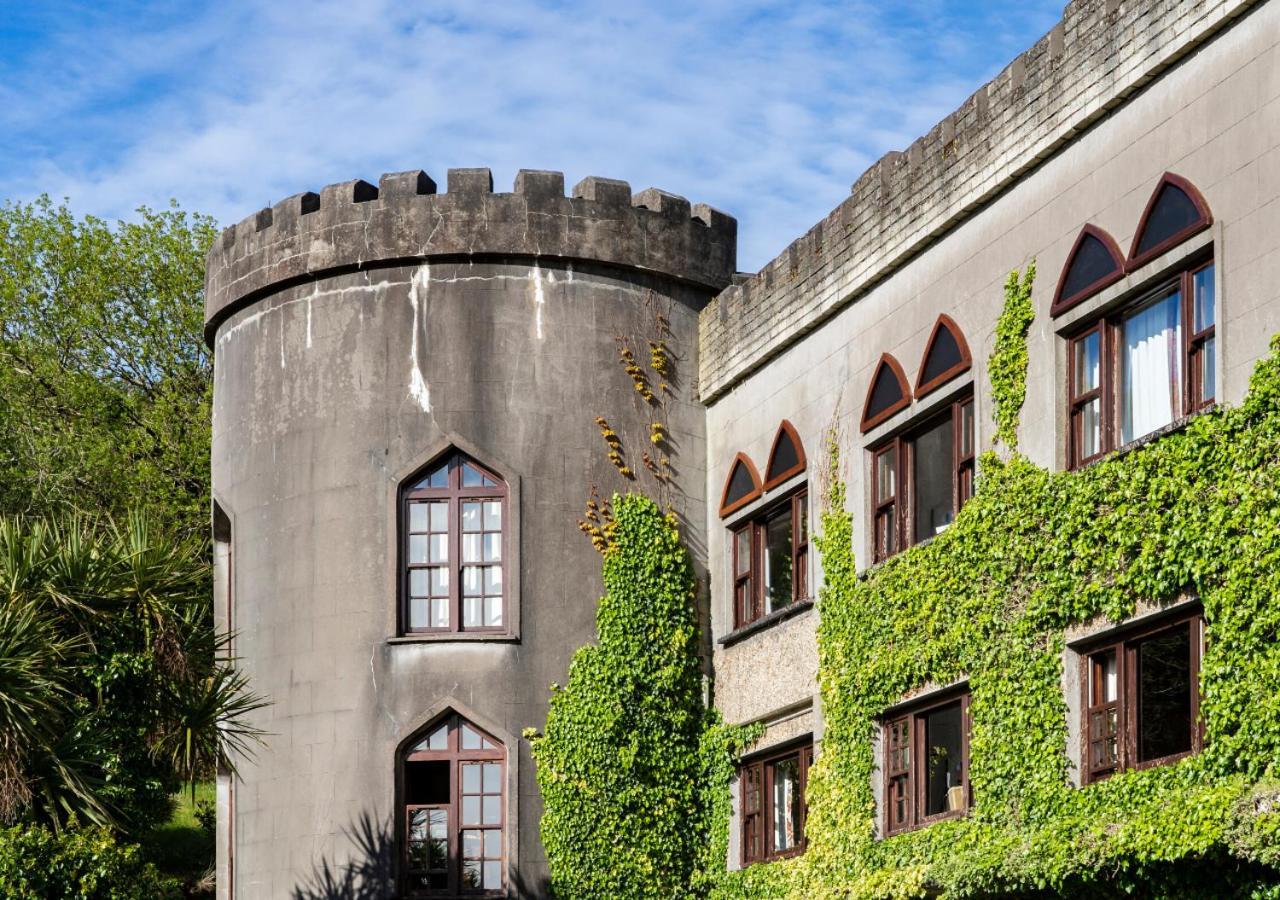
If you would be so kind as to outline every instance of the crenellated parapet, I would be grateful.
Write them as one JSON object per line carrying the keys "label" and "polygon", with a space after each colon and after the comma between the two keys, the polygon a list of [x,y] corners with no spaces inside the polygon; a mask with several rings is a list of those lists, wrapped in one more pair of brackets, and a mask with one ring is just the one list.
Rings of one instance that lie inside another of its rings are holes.
{"label": "crenellated parapet", "polygon": [[584,178],[567,197],[561,172],[520,170],[511,193],[495,193],[489,169],[450,169],[445,194],[424,171],[383,174],[377,186],[359,179],[291,196],[224,230],[209,253],[205,297],[205,337],[211,344],[219,324],[233,312],[274,290],[333,274],[378,266],[408,264],[440,256],[519,256],[584,261],[645,270],[714,291],[727,286],[735,270],[737,220],[710,207],[652,188],[633,194],[627,182],[597,177]]}

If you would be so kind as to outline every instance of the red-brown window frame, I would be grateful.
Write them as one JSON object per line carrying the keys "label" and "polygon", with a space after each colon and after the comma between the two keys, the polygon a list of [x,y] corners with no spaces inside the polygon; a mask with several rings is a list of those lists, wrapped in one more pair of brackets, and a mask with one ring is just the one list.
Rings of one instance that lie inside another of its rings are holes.
{"label": "red-brown window frame", "polygon": [[[863,413],[860,426],[861,433],[866,433],[910,405],[912,398],[912,392],[903,368],[893,355],[887,352],[882,354],[878,361],[869,384],[863,406]],[[882,376],[891,377],[897,382],[901,397],[889,406],[875,414],[869,414],[869,407],[876,387]]]}
{"label": "red-brown window frame", "polygon": [[[1056,317],[1064,313],[1099,291],[1115,283],[1125,276],[1127,264],[1125,257],[1114,238],[1106,231],[1092,224],[1086,224],[1082,229],[1066,258],[1058,278],[1056,291],[1050,309],[1050,317]],[[1063,296],[1067,276],[1087,236],[1091,236],[1100,241],[1111,257],[1115,266],[1113,271],[1099,278],[1068,296]]]}
{"label": "red-brown window frame", "polygon": [[[762,496],[764,489],[759,473],[751,459],[745,453],[737,452],[728,470],[722,491],[719,509],[720,518],[726,517],[758,499]],[[729,492],[735,474],[740,466],[744,468],[752,483],[753,487],[748,493],[733,501],[729,501]]]}
{"label": "red-brown window frame", "polygon": [[[500,740],[460,715],[451,712],[424,729],[412,740],[420,741],[443,724],[448,726],[447,748],[443,750],[410,750],[401,756],[401,767],[406,762],[444,761],[449,763],[449,802],[445,804],[401,804],[399,860],[407,897],[442,898],[460,897],[475,898],[506,897],[508,888],[507,791],[506,748]],[[422,809],[446,808],[448,812],[448,887],[443,889],[413,887],[407,883],[412,873],[409,866],[409,823],[411,811]],[[501,766],[502,791],[500,804],[501,820],[498,826],[465,826],[461,818],[462,801],[461,768],[465,763],[498,762]],[[502,836],[502,888],[498,890],[466,889],[462,887],[462,831],[477,830],[497,830]],[[462,749],[461,744],[461,729],[464,725],[495,745],[494,749]]]}
{"label": "red-brown window frame", "polygon": [[[944,820],[963,817],[972,809],[973,801],[970,772],[971,694],[966,684],[942,692],[896,710],[881,721],[883,752],[883,832],[886,837],[904,833]],[[926,778],[922,776],[918,762],[926,759],[922,722],[926,715],[938,709],[956,703],[960,705],[962,724],[962,775],[965,801],[961,809],[928,816],[919,814],[925,808]],[[901,780],[906,786],[906,823],[893,823],[893,810],[895,795],[895,782]],[[897,764],[892,752],[899,748],[896,736],[903,722],[908,723],[908,757],[906,766]]]}
{"label": "red-brown window frame", "polygon": [[[945,314],[941,314],[936,322],[928,340],[920,363],[914,395],[917,400],[928,394],[972,368],[972,359],[970,351],[962,331],[952,318]],[[950,333],[957,345],[961,358],[957,363],[927,381],[923,381],[925,371],[940,331],[944,329]]]}
{"label": "red-brown window frame", "polygon": [[[458,450],[452,450],[435,459],[406,482],[410,486],[447,461],[448,485],[442,488],[412,488],[408,486],[401,490],[399,529],[401,562],[399,617],[401,634],[432,634],[479,633],[502,636],[511,632],[511,607],[509,589],[511,570],[509,541],[510,527],[507,482],[497,472]],[[501,503],[501,518],[502,626],[463,626],[462,570],[465,565],[462,559],[462,502],[472,500],[496,500]],[[433,563],[410,563],[410,504],[425,501],[447,501],[448,508],[449,627],[410,627],[410,573],[415,570],[437,568]],[[494,487],[475,486],[463,487],[461,480],[463,463],[496,482]]]}
{"label": "red-brown window frame", "polygon": [[[807,464],[807,459],[803,445],[795,428],[789,420],[784,419],[780,424],[772,443],[765,469],[766,479],[763,486],[765,490],[771,490],[784,483],[791,478],[805,471]],[[784,436],[790,440],[796,452],[797,463],[787,469],[779,472],[773,472],[775,459],[781,442]]]}
{"label": "red-brown window frame", "polygon": [[[1083,719],[1081,723],[1081,776],[1083,784],[1090,784],[1122,771],[1142,769],[1169,764],[1199,753],[1204,747],[1204,724],[1200,715],[1199,677],[1204,647],[1204,618],[1201,606],[1197,605],[1135,625],[1084,645],[1079,649]],[[1179,628],[1191,629],[1190,658],[1192,745],[1190,750],[1150,760],[1138,761],[1139,730],[1137,645],[1144,641]],[[1094,767],[1092,762],[1091,743],[1105,739],[1105,734],[1095,736],[1093,713],[1102,713],[1105,726],[1105,713],[1112,707],[1116,707],[1119,728],[1117,764]],[[1108,653],[1115,653],[1117,673],[1117,698],[1112,702],[1096,696],[1094,674],[1098,658]]]}
{"label": "red-brown window frame", "polygon": [[[740,857],[742,867],[802,854],[807,846],[806,828],[808,811],[807,792],[807,781],[813,758],[813,746],[809,737],[805,743],[796,743],[743,762],[739,765]],[[799,839],[795,847],[780,852],[772,849],[772,830],[769,826],[772,820],[772,774],[774,765],[791,757],[797,757],[802,801],[800,813],[801,829]],[[758,831],[761,849],[759,853],[753,852],[752,830]]]}
{"label": "red-brown window frame", "polygon": [[[1134,235],[1125,269],[1131,272],[1166,252],[1185,240],[1211,226],[1213,217],[1206,201],[1197,188],[1188,180],[1171,172],[1165,172],[1150,196]],[[1200,216],[1197,220],[1140,254],[1138,247],[1145,233],[1159,197],[1166,185],[1171,185],[1183,191],[1195,207]]]}
{"label": "red-brown window frame", "polygon": [[[1089,321],[1087,325],[1071,334],[1067,349],[1068,467],[1077,469],[1119,448],[1120,406],[1122,399],[1118,383],[1120,367],[1120,331],[1125,315],[1176,284],[1179,290],[1182,343],[1182,381],[1180,388],[1182,407],[1175,421],[1212,405],[1215,397],[1204,397],[1198,362],[1206,342],[1215,336],[1220,302],[1215,290],[1215,323],[1194,334],[1195,276],[1216,263],[1211,256],[1189,264],[1176,274],[1159,282],[1155,287],[1143,291],[1139,297]],[[1079,393],[1075,359],[1077,346],[1094,333],[1099,333],[1099,387]],[[1083,407],[1096,398],[1100,399],[1100,446],[1098,452],[1086,457],[1081,457]]]}
{"label": "red-brown window frame", "polygon": [[[790,505],[792,520],[792,548],[791,552],[792,596],[789,606],[809,599],[808,559],[809,532],[808,519],[808,486],[799,488],[776,502],[771,503],[747,520],[736,525],[730,532],[730,560],[732,565],[734,620],[734,629],[749,625],[765,616],[764,555],[766,551],[766,526],[768,518],[784,506]],[[750,557],[745,567],[739,552],[739,534],[749,533],[748,550]],[[749,615],[744,609],[743,596],[749,599],[751,608]],[[806,523],[802,533],[799,527],[801,522]]]}
{"label": "red-brown window frame", "polygon": [[[911,428],[880,443],[871,448],[871,474],[870,489],[872,506],[873,560],[879,563],[914,544],[914,487],[912,473],[916,437],[949,415],[952,423],[952,498],[956,515],[972,496],[976,463],[976,442],[970,432],[968,454],[964,453],[964,407],[969,406],[971,427],[975,412],[973,394],[967,391],[948,403],[945,409],[912,424]],[[886,452],[893,453],[897,465],[893,496],[881,499],[878,494],[881,459]],[[880,523],[891,513],[894,518],[893,534],[895,545],[891,550],[885,546],[887,533]]]}

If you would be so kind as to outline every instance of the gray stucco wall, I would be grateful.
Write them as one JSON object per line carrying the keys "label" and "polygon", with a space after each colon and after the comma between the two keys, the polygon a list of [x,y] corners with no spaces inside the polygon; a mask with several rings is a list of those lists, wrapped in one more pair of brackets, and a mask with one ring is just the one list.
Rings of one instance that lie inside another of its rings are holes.
{"label": "gray stucco wall", "polygon": [[[696,313],[708,292],[642,273],[548,260],[486,258],[357,271],[286,289],[231,314],[216,332],[213,482],[218,502],[233,519],[233,606],[239,656],[252,684],[274,704],[256,718],[268,742],[234,787],[234,896],[238,899],[325,896],[326,871],[388,890],[395,831],[395,762],[399,745],[441,710],[451,706],[508,743],[508,810],[511,884],[523,895],[541,896],[546,866],[537,836],[540,804],[523,728],[544,724],[550,683],[565,681],[571,652],[594,637],[594,611],[600,591],[599,557],[574,526],[592,483],[604,493],[625,485],[608,461],[593,417],[605,414],[622,437],[636,469],[652,415],[619,367],[615,336],[650,336],[657,310],[670,319],[677,362],[676,393],[667,411],[679,478],[671,500],[703,559],[704,416],[690,398]],[[395,638],[394,503],[398,481],[452,442],[500,472],[512,486],[513,543],[519,548],[519,640],[427,642]]]}

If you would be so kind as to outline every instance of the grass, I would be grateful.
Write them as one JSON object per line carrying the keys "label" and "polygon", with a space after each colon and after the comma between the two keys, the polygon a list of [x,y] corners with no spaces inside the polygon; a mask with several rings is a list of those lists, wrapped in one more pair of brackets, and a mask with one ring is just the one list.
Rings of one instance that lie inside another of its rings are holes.
{"label": "grass", "polygon": [[204,890],[205,877],[213,867],[215,850],[214,835],[200,826],[195,814],[198,804],[215,802],[215,786],[213,782],[203,782],[196,785],[194,804],[189,788],[175,794],[173,810],[168,821],[141,836],[139,842],[148,858],[164,873],[181,880],[189,897],[212,896],[212,878],[208,879],[208,891]]}

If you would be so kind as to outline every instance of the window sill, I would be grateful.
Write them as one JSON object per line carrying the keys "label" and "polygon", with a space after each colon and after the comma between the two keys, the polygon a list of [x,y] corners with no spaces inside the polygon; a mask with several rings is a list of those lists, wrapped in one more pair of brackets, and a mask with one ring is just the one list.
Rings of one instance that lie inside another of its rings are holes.
{"label": "window sill", "polygon": [[486,642],[493,643],[519,643],[519,636],[507,633],[474,633],[458,632],[456,633],[415,634],[399,635],[389,637],[384,641],[388,644],[454,643]]}
{"label": "window sill", "polygon": [[1120,446],[1069,470],[1077,472],[1083,471],[1101,463],[1127,455],[1171,434],[1184,430],[1192,421],[1205,415],[1219,411],[1220,406],[1217,402],[1213,402],[1203,408],[1176,420],[1154,431]]}
{"label": "window sill", "polygon": [[789,605],[766,615],[719,638],[717,642],[720,646],[728,647],[772,626],[777,623],[798,615],[815,607],[815,601],[812,597]]}

